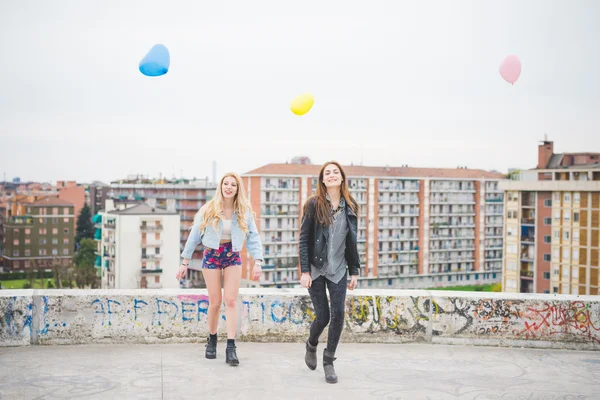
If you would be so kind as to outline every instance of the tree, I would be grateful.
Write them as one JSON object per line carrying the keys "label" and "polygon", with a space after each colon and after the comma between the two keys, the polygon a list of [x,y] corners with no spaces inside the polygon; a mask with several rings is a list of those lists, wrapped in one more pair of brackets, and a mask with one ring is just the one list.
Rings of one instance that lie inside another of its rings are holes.
{"label": "tree", "polygon": [[83,238],[80,243],[79,249],[75,254],[73,260],[75,267],[75,279],[77,287],[82,288],[89,286],[96,289],[99,285],[97,274],[94,266],[95,254],[97,247],[96,242],[91,239]]}
{"label": "tree", "polygon": [[92,218],[90,209],[87,202],[82,209],[78,217],[77,222],[75,242],[76,244],[80,244],[81,240],[85,238],[89,239],[93,239],[95,230],[92,222]]}

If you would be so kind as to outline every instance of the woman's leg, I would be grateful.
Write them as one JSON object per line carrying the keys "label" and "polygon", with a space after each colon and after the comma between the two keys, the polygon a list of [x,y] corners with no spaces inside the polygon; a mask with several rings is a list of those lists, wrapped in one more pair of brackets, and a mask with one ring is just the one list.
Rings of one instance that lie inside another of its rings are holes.
{"label": "woman's leg", "polygon": [[327,279],[327,284],[329,291],[331,306],[331,322],[329,327],[328,336],[327,349],[331,354],[335,354],[341,335],[344,326],[345,306],[347,287],[347,275],[345,274],[338,283],[334,283],[328,280]]}
{"label": "woman's leg", "polygon": [[227,339],[235,339],[237,327],[237,302],[240,284],[241,282],[242,269],[241,265],[232,265],[224,269],[224,299],[226,310]]}
{"label": "woman's leg", "polygon": [[217,332],[220,309],[222,301],[221,278],[221,269],[211,269],[203,268],[202,271],[207,288],[209,297],[208,316],[208,326],[210,334],[216,334]]}
{"label": "woman's leg", "polygon": [[322,276],[314,280],[308,290],[311,298],[316,317],[310,327],[309,344],[313,346],[317,345],[320,336],[330,320],[330,313],[328,301],[326,293],[326,279]]}
{"label": "woman's leg", "polygon": [[344,323],[346,293],[347,285],[347,275],[345,274],[338,283],[334,283],[328,280],[327,283],[331,305],[331,321],[328,332],[328,342],[327,347],[324,351],[323,356],[323,364],[326,381],[329,383],[337,383],[338,378],[333,365],[335,359],[335,354],[341,335]]}

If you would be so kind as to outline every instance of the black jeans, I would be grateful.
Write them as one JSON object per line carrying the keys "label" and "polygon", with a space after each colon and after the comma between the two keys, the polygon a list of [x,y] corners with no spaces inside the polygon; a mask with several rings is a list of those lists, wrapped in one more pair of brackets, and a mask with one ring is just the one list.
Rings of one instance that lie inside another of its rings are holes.
{"label": "black jeans", "polygon": [[[332,353],[335,353],[342,331],[344,325],[345,305],[347,286],[347,272],[337,284],[334,283],[322,276],[312,281],[312,285],[308,289],[316,315],[316,319],[311,323],[309,340],[312,345],[317,345],[319,338],[326,326],[330,323],[328,333],[327,350]],[[326,286],[329,291],[331,306],[331,313],[326,293]]]}

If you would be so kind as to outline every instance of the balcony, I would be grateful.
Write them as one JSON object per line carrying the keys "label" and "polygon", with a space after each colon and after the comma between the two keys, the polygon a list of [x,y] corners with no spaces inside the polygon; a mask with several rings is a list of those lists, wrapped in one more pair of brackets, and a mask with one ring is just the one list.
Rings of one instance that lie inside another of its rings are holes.
{"label": "balcony", "polygon": [[142,224],[141,226],[140,224],[140,230],[145,231],[159,231],[163,230],[163,224],[153,225]]}
{"label": "balcony", "polygon": [[533,236],[522,236],[521,238],[521,242],[524,243],[531,244],[535,244],[535,237]]}
{"label": "balcony", "polygon": [[290,184],[285,183],[283,184],[274,185],[270,184],[266,184],[260,188],[263,191],[295,191],[299,190],[299,188],[296,184],[296,183],[290,185]]}
{"label": "balcony", "polygon": [[158,247],[162,246],[163,242],[163,240],[159,240],[145,241],[144,243],[143,239],[141,243],[142,247]]}
{"label": "balcony", "polygon": [[262,203],[267,204],[292,204],[297,205],[299,201],[295,198],[289,198],[285,199],[281,198],[269,198],[271,199],[267,199]]}
{"label": "balcony", "polygon": [[162,259],[162,254],[142,254],[141,258],[147,260],[158,260]]}
{"label": "balcony", "polygon": [[163,272],[162,268],[154,269],[150,269],[143,267],[141,269],[141,273],[145,275],[152,274],[160,274]]}
{"label": "balcony", "polygon": [[287,210],[289,211],[278,211],[280,212],[269,210],[261,210],[261,218],[262,216],[275,217],[295,217],[295,218],[299,217],[299,214],[297,210],[293,211]]}
{"label": "balcony", "polygon": [[527,218],[523,217],[522,219],[521,217],[521,224],[524,225],[535,225],[535,219],[533,218]]}
{"label": "balcony", "polygon": [[533,271],[525,269],[522,269],[520,272],[520,277],[528,279],[528,278],[533,279],[534,273]]}
{"label": "balcony", "polygon": [[393,185],[381,185],[381,183],[378,187],[378,191],[381,192],[419,192],[419,185],[417,184],[413,185],[405,184],[404,186],[399,184]]}

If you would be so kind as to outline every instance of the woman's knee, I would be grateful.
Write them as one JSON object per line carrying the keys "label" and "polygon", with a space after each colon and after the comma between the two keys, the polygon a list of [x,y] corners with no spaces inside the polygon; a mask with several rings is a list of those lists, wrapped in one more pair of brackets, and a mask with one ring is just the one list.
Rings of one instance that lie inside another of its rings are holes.
{"label": "woman's knee", "polygon": [[228,308],[236,308],[237,306],[237,297],[230,297],[226,296],[225,299],[225,306]]}

